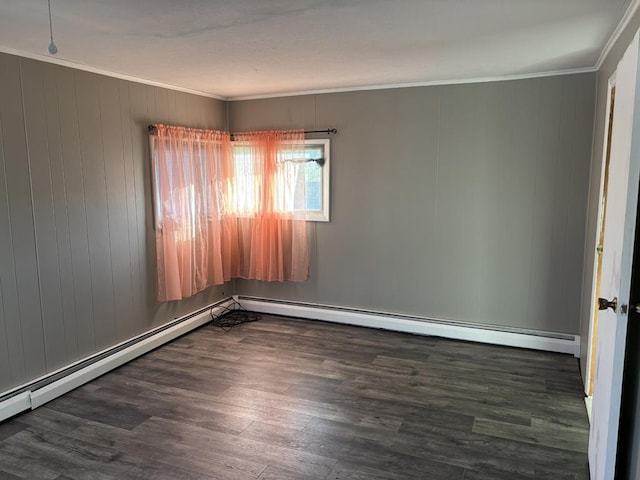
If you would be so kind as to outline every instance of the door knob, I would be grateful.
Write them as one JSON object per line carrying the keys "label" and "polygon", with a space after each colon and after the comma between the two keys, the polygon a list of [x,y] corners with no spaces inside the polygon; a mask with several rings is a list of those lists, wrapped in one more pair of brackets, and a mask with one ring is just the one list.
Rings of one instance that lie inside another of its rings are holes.
{"label": "door knob", "polygon": [[614,297],[613,300],[609,301],[609,300],[603,298],[599,298],[598,301],[598,309],[601,310],[605,310],[609,308],[611,308],[615,313],[618,305],[618,301],[617,297]]}

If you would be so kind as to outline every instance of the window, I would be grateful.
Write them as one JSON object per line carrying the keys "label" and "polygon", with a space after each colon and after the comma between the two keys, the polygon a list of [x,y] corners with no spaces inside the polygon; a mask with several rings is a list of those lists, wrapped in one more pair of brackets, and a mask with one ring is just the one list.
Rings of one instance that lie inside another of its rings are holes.
{"label": "window", "polygon": [[253,279],[263,281],[305,281],[309,275],[307,229],[306,220],[328,220],[329,142],[322,140],[304,141],[303,130],[251,132],[237,135],[237,142],[232,143],[228,132],[158,125],[150,126],[150,146],[152,169],[159,301],[178,300],[192,295],[212,285],[219,285],[233,278]]}
{"label": "window", "polygon": [[[281,199],[283,209],[287,211],[293,210],[297,217],[309,221],[330,221],[329,193],[330,189],[330,139],[311,139],[305,141],[304,153],[302,158],[297,158],[299,153],[283,151],[279,156],[280,161],[287,164],[287,168],[283,169],[285,175],[292,175],[296,178],[294,191],[289,192],[287,198]],[[256,207],[255,175],[250,160],[250,148],[241,142],[232,142],[234,163],[236,179],[236,212],[240,214],[252,214]]]}
{"label": "window", "polygon": [[192,236],[195,234],[193,217],[188,223],[183,215],[186,210],[209,220],[219,219],[222,213],[222,205],[219,198],[216,176],[220,161],[223,156],[223,138],[213,134],[206,137],[197,136],[180,141],[169,142],[166,137],[150,135],[150,148],[152,159],[152,170],[154,205],[154,224],[156,229],[167,221],[175,225],[180,224],[190,232],[183,231],[182,235]]}

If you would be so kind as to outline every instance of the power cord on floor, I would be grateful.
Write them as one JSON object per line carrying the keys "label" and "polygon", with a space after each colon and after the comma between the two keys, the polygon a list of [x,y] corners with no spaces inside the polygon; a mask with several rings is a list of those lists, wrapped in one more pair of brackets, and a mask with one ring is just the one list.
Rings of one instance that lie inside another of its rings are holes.
{"label": "power cord on floor", "polygon": [[224,307],[218,316],[213,314],[213,306],[210,311],[211,321],[212,324],[222,329],[225,333],[232,329],[235,326],[240,324],[258,321],[262,318],[259,314],[247,311],[243,306],[234,299],[230,305]]}

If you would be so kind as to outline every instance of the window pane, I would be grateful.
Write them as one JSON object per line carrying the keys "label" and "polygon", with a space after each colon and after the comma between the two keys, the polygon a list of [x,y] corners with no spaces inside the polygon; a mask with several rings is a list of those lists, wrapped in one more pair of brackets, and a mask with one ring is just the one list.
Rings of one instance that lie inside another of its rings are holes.
{"label": "window pane", "polygon": [[306,210],[313,211],[320,211],[322,208],[322,168],[315,162],[312,162],[305,164],[305,177],[306,183],[305,188],[306,192]]}
{"label": "window pane", "polygon": [[[286,189],[281,190],[274,202],[274,206],[277,211],[288,212],[294,212],[302,218],[315,221],[329,221],[328,209],[329,175],[329,140],[306,140],[303,155],[299,150],[289,149],[284,149],[278,153],[279,174],[284,185],[289,185]],[[233,142],[233,154],[235,171],[234,176],[234,191],[231,209],[237,213],[253,213],[257,207],[258,200],[254,197],[259,194],[256,185],[256,173],[251,159],[253,154],[251,146]]]}

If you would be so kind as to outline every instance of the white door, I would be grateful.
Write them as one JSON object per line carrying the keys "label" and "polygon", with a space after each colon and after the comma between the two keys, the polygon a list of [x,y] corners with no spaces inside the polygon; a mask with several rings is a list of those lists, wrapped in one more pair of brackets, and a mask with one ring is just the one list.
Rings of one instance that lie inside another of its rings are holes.
{"label": "white door", "polygon": [[610,301],[617,298],[617,309],[608,308],[600,312],[599,320],[592,414],[589,444],[589,463],[592,480],[614,480],[615,467],[627,325],[627,307],[629,296],[640,168],[640,105],[636,106],[636,101],[640,101],[640,91],[637,83],[639,43],[639,37],[637,33],[619,64],[616,73],[616,98],[612,136],[607,213],[603,256],[602,277],[600,297]]}

